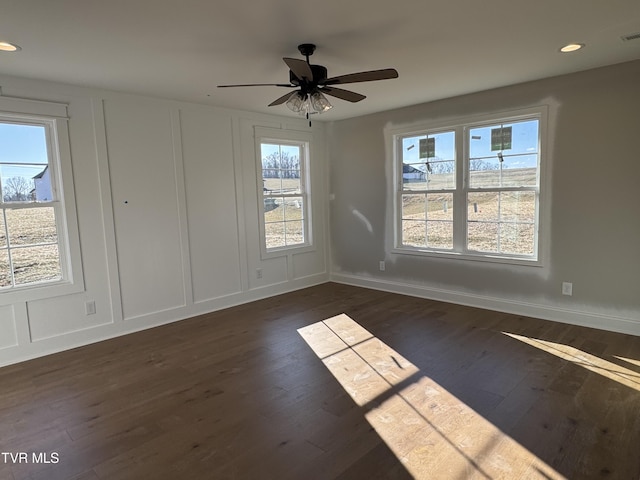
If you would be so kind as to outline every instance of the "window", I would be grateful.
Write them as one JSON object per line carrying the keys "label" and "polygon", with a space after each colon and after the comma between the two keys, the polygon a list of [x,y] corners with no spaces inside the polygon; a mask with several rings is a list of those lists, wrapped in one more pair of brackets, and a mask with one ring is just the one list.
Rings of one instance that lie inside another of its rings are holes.
{"label": "window", "polygon": [[259,158],[259,195],[261,215],[260,225],[263,243],[263,253],[267,254],[294,248],[303,248],[311,245],[310,224],[309,220],[310,204],[308,172],[309,142],[305,135],[281,130],[257,129],[257,147]]}
{"label": "window", "polygon": [[426,128],[408,133],[398,132],[394,135],[395,155],[395,235],[397,252],[457,257],[530,264],[539,264],[540,191],[542,164],[541,150],[544,114],[544,109],[537,109],[502,117],[489,117],[442,128]]}
{"label": "window", "polygon": [[[19,300],[13,293],[23,292],[21,299],[33,299],[83,289],[79,264],[79,246],[75,216],[66,208],[61,179],[62,165],[70,169],[69,147],[66,126],[66,119],[32,113],[41,109],[48,114],[66,114],[66,106],[13,99],[0,99],[0,107],[9,106],[11,112],[19,111],[22,106],[27,113],[0,113],[0,305]],[[71,181],[66,198],[73,201]],[[75,288],[64,288],[75,283]],[[74,235],[69,237],[70,229]]]}

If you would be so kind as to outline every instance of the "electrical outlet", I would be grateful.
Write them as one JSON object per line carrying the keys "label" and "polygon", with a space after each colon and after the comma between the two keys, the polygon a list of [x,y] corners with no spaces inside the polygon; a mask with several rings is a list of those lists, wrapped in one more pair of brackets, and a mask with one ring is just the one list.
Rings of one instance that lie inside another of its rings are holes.
{"label": "electrical outlet", "polygon": [[85,304],[85,311],[86,315],[91,315],[96,314],[96,306],[95,301],[91,300],[93,301],[87,301]]}
{"label": "electrical outlet", "polygon": [[381,271],[385,271],[385,261],[380,261],[379,264],[379,270]]}
{"label": "electrical outlet", "polygon": [[562,294],[568,296],[572,296],[572,283],[568,282],[563,282],[562,285]]}
{"label": "electrical outlet", "polygon": [[262,268],[256,268],[256,278],[258,279],[262,279],[263,275]]}

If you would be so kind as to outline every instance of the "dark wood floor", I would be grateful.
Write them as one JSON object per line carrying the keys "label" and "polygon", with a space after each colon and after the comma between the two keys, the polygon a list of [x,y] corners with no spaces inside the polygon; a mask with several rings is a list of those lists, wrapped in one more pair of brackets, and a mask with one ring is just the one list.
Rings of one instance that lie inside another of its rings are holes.
{"label": "dark wood floor", "polygon": [[[0,453],[27,453],[29,463],[12,463],[9,455],[0,456],[0,478],[12,480],[99,479],[439,479],[597,478],[638,480],[640,476],[640,338],[334,284],[326,284],[0,369]],[[33,463],[33,454],[44,454],[58,463]]]}

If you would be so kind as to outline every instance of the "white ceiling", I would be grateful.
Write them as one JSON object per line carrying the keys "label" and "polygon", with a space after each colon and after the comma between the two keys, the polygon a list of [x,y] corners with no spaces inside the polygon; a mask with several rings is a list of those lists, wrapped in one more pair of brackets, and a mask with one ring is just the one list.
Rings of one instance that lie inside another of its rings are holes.
{"label": "white ceiling", "polygon": [[[328,67],[330,76],[389,67],[398,69],[399,79],[340,86],[368,96],[357,105],[333,98],[334,109],[316,120],[335,120],[385,110],[640,58],[640,40],[623,42],[620,36],[640,32],[640,0],[364,0],[322,0],[317,2],[284,0],[241,1],[233,0],[0,0],[0,40],[18,44],[23,49],[16,53],[0,53],[0,74],[42,79],[254,111],[293,115],[284,105],[267,108],[267,104],[287,91],[277,87],[217,89],[215,85],[234,83],[287,83],[288,70],[281,57],[302,58],[297,50],[298,43],[315,43],[318,47],[311,61]],[[586,43],[586,49],[572,54],[559,54],[559,47],[570,42]]]}

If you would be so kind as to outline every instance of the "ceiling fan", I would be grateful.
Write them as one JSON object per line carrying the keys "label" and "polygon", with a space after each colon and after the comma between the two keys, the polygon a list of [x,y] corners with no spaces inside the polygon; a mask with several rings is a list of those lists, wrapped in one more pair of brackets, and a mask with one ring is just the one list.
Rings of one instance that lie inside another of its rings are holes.
{"label": "ceiling fan", "polygon": [[367,97],[355,92],[336,87],[335,85],[391,79],[398,77],[398,72],[392,68],[354,73],[327,78],[327,68],[323,66],[310,64],[309,59],[317,47],[313,44],[306,43],[298,46],[299,52],[307,59],[282,58],[289,68],[289,83],[273,84],[264,84],[260,83],[252,84],[218,85],[219,88],[237,87],[270,86],[289,88],[298,88],[293,92],[289,92],[273,101],[267,106],[275,106],[285,103],[288,108],[297,113],[305,115],[308,120],[310,114],[325,112],[333,107],[324,94],[354,103],[362,100]]}

